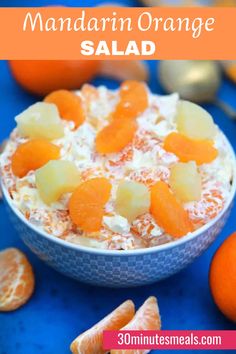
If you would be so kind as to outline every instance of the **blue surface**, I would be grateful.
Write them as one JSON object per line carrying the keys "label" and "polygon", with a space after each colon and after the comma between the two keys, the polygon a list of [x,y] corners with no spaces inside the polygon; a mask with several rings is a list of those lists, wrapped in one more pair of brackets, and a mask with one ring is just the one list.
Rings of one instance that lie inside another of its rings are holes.
{"label": "blue surface", "polygon": [[[35,257],[20,240],[9,220],[3,204],[0,202],[0,249],[12,246],[20,248],[27,254],[35,270],[36,282],[35,292],[31,300],[22,308],[13,313],[0,313],[0,354],[65,354],[69,353],[69,344],[76,336],[99,320],[126,299],[131,298],[138,307],[150,294],[158,297],[163,324],[163,329],[235,329],[235,325],[224,318],[215,306],[210,295],[208,283],[208,269],[213,254],[221,242],[236,229],[235,223],[236,209],[234,208],[227,224],[215,243],[198,259],[190,266],[179,274],[159,283],[149,286],[132,289],[125,289],[117,290],[93,287],[76,282],[57,273]],[[13,80],[8,69],[7,63],[2,61],[0,67],[0,141],[6,137],[14,126],[14,116],[36,100],[36,98],[25,93]],[[225,133],[236,148],[236,123],[231,122],[223,113],[209,104],[208,109],[213,115],[216,122]],[[218,96],[236,108],[236,87],[225,78]],[[156,62],[149,62],[152,74],[150,85],[152,90],[157,93],[163,93],[155,79]],[[33,1],[12,1],[1,1],[1,6],[29,6]],[[118,82],[96,79],[95,84],[105,84],[111,87],[116,87]],[[60,1],[63,4],[80,6],[86,2],[79,1]],[[33,5],[41,5],[51,3],[58,3],[58,1],[34,1]],[[97,3],[100,1],[87,1],[85,6]],[[130,5],[135,5],[136,1],[125,1]],[[162,351],[167,354],[170,351]]]}

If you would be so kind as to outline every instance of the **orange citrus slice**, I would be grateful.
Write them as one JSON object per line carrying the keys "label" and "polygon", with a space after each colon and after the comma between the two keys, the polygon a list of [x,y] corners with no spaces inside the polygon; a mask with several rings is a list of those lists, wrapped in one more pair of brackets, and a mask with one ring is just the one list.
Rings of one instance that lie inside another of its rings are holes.
{"label": "orange citrus slice", "polygon": [[202,194],[201,200],[191,203],[187,205],[186,209],[193,224],[198,228],[203,225],[207,223],[212,219],[216,217],[223,208],[225,201],[224,196],[224,192],[222,186],[214,185],[210,186],[206,185],[205,189]]}
{"label": "orange citrus slice", "polygon": [[179,238],[194,230],[193,229],[193,225],[187,213],[171,191],[166,183],[159,180],[156,184],[151,187],[151,206],[150,211],[156,221],[160,227],[164,229],[164,231],[175,238]]}
{"label": "orange citrus slice", "polygon": [[90,354],[105,354],[107,351],[103,349],[103,331],[108,330],[118,330],[122,327],[126,325],[133,317],[135,312],[134,304],[131,300],[127,300],[112,312],[99,322],[91,328],[77,337],[71,344],[70,348],[73,354],[87,353]]}
{"label": "orange citrus slice", "polygon": [[179,158],[181,162],[185,162],[194,161],[199,165],[206,163],[210,163],[217,157],[218,153],[217,149],[213,146],[213,142],[209,140],[194,140],[183,135],[179,133],[173,132],[168,135],[165,139],[164,144],[164,149],[169,152],[173,153]]}
{"label": "orange citrus slice", "polygon": [[[144,303],[138,310],[133,318],[129,323],[122,328],[120,329],[125,331],[132,330],[160,330],[161,328],[161,322],[157,300],[155,297],[149,297]],[[146,350],[111,350],[110,353],[113,354],[143,354],[149,352]]]}
{"label": "orange citrus slice", "polygon": [[107,126],[101,130],[98,134],[96,138],[96,148],[97,152],[104,154],[113,153],[117,153],[124,149],[133,139],[137,128],[137,123],[133,120],[115,119]]}
{"label": "orange citrus slice", "polygon": [[120,90],[120,100],[113,114],[113,118],[124,118],[128,119],[129,118],[133,119],[135,118],[146,110],[148,106],[148,93],[144,83],[142,82],[127,80],[122,83]]}
{"label": "orange citrus slice", "polygon": [[61,118],[65,120],[72,121],[74,122],[75,126],[75,128],[77,128],[84,122],[85,118],[84,111],[82,105],[82,101],[80,97],[72,92],[65,90],[59,90],[51,93],[45,97],[44,101],[48,103],[52,103],[56,105],[59,111]]}
{"label": "orange citrus slice", "polygon": [[25,176],[30,171],[35,170],[43,166],[51,160],[56,160],[60,158],[60,148],[57,146],[45,140],[41,139],[34,139],[20,145],[19,145],[12,157],[12,170],[15,176],[21,178]]}
{"label": "orange citrus slice", "polygon": [[34,288],[34,276],[32,268],[29,262],[23,253],[17,249],[13,248],[9,248],[0,252],[0,311],[11,311],[16,309],[26,303],[31,296],[33,292]]}
{"label": "orange citrus slice", "polygon": [[75,225],[79,227],[86,232],[93,232],[98,231],[101,229],[103,214],[104,216],[104,207],[109,199],[111,190],[111,185],[109,181],[105,178],[94,178],[81,183],[79,186],[73,193],[70,199],[69,204],[69,213],[72,220]]}

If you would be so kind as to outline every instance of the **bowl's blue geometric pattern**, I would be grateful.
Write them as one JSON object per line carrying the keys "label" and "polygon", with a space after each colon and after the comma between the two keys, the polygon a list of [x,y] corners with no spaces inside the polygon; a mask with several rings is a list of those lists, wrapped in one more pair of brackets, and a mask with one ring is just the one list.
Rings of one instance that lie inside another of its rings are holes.
{"label": "bowl's blue geometric pattern", "polygon": [[168,277],[181,270],[189,264],[205,250],[206,250],[220,232],[226,222],[231,206],[230,204],[225,211],[208,229],[201,232],[195,237],[188,240],[182,243],[178,243],[173,245],[169,244],[167,248],[146,249],[146,252],[133,254],[119,252],[120,254],[109,252],[98,253],[90,251],[81,247],[73,247],[68,243],[59,244],[54,236],[46,237],[29,227],[27,223],[19,218],[15,212],[10,208],[10,216],[12,221],[26,245],[41,259],[60,272],[68,276],[87,283],[109,287],[130,287],[143,285],[155,282]]}

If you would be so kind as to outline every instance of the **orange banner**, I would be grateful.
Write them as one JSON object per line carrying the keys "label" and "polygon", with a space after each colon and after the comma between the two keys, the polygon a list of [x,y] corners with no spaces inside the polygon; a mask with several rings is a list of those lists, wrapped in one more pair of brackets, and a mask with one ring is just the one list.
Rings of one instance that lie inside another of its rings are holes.
{"label": "orange banner", "polygon": [[43,8],[0,8],[0,59],[89,59],[152,59],[236,59],[236,47],[233,39],[236,32],[236,8],[156,8],[82,8],[47,7]]}

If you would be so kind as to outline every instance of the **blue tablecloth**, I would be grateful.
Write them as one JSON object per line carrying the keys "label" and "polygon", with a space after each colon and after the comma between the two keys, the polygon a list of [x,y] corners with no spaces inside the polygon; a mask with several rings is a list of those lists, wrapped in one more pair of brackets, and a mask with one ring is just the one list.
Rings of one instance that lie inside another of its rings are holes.
{"label": "blue tablecloth", "polygon": [[[178,274],[164,281],[148,286],[132,289],[108,289],[88,286],[65,277],[56,272],[37,259],[20,240],[9,220],[4,205],[0,202],[0,249],[12,246],[20,248],[27,254],[35,270],[36,282],[35,292],[31,300],[22,308],[13,313],[0,313],[0,354],[65,354],[69,353],[69,345],[73,338],[99,320],[122,302],[129,298],[133,299],[137,307],[150,295],[154,295],[158,297],[163,324],[163,329],[235,329],[234,325],[222,316],[214,304],[210,294],[208,282],[208,269],[213,254],[221,242],[236,229],[235,223],[236,209],[234,208],[227,224],[215,243],[198,259],[190,266]],[[4,139],[15,125],[13,117],[37,99],[23,91],[14,81],[11,76],[6,62],[2,61],[0,65],[0,140]],[[232,144],[236,147],[236,123],[232,122],[220,111],[211,104],[206,107],[214,117],[216,122],[229,138]],[[100,1],[33,1],[2,1],[0,6],[28,6],[55,3],[78,6],[89,6]],[[236,87],[225,78],[218,96],[236,108]],[[150,87],[155,93],[163,93],[156,79],[156,62],[149,62],[151,73]],[[119,83],[98,78],[93,82],[97,85],[104,84],[115,88]],[[130,5],[137,5],[135,1],[122,1]]]}

